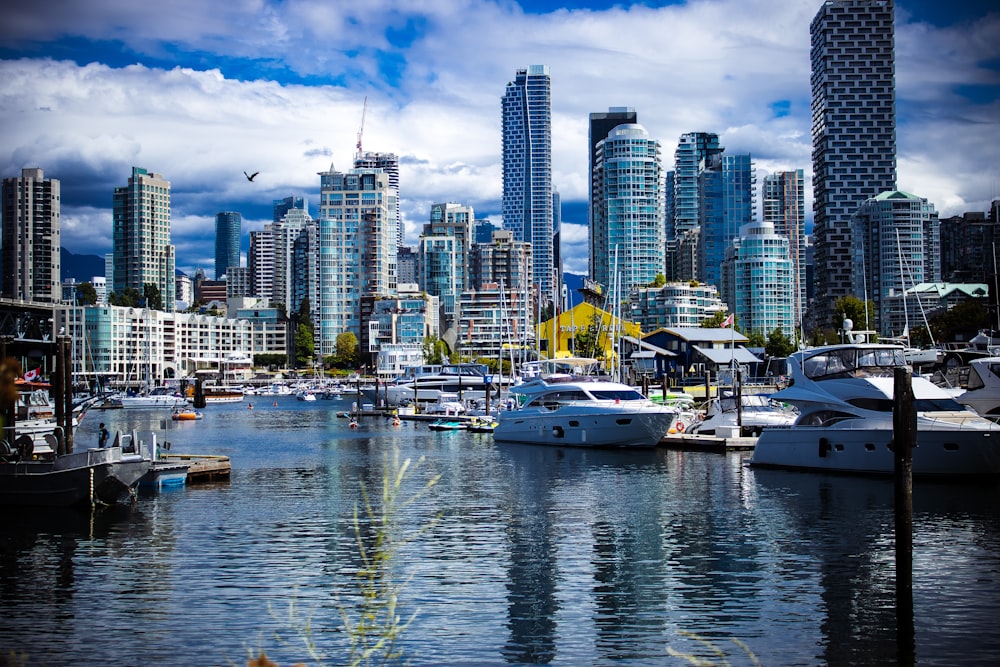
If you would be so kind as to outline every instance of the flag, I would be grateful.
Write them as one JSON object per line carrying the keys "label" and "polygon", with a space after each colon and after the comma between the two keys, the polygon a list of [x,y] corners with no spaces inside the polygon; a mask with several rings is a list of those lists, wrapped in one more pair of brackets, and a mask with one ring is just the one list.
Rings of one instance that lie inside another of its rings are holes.
{"label": "flag", "polygon": [[36,368],[29,371],[25,372],[24,377],[24,382],[32,382],[36,381],[39,377],[40,373],[39,372],[39,368]]}
{"label": "flag", "polygon": [[724,320],[721,325],[721,328],[726,328],[734,324],[734,314],[730,313]]}

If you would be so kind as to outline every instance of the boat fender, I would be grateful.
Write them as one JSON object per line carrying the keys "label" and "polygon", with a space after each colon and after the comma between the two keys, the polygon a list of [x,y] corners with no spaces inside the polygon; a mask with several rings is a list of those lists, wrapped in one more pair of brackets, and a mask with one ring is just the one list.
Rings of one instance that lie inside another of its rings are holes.
{"label": "boat fender", "polygon": [[682,421],[678,421],[675,426],[676,431],[680,433],[683,433],[685,429],[685,425]]}
{"label": "boat fender", "polygon": [[552,435],[557,438],[564,438],[564,429],[560,426],[557,425],[552,427]]}
{"label": "boat fender", "polygon": [[831,449],[830,441],[826,438],[820,438],[819,443],[819,451],[818,453],[820,458],[825,458],[827,453],[832,450]]}

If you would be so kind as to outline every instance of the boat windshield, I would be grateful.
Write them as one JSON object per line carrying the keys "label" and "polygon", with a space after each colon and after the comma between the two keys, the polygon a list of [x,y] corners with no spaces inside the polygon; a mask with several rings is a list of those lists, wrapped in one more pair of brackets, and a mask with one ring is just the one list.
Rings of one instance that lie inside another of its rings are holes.
{"label": "boat windshield", "polygon": [[815,380],[850,377],[891,374],[896,367],[905,367],[906,363],[902,348],[889,347],[869,348],[844,347],[832,349],[816,354],[804,360],[803,373],[808,377]]}
{"label": "boat windshield", "polygon": [[591,393],[597,400],[611,400],[626,401],[645,400],[645,397],[638,391],[630,389],[623,389],[619,390],[592,390]]}

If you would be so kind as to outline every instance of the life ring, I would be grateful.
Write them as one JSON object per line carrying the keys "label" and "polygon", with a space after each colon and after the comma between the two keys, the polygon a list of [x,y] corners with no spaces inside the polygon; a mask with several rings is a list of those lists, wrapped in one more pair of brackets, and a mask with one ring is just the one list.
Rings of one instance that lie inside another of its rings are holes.
{"label": "life ring", "polygon": [[684,432],[685,428],[685,424],[681,421],[678,421],[675,425],[675,430],[678,432]]}

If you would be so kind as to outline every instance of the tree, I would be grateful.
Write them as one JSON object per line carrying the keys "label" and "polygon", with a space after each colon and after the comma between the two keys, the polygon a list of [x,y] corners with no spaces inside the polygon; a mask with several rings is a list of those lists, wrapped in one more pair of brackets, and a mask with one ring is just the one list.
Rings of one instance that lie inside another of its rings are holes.
{"label": "tree", "polygon": [[661,273],[657,273],[654,279],[647,287],[659,288],[663,287],[666,283],[665,275]]}
{"label": "tree", "polygon": [[795,347],[794,341],[784,334],[780,328],[776,327],[769,335],[765,347],[765,354],[769,357],[786,357],[794,351]]}
{"label": "tree", "polygon": [[854,330],[873,329],[875,324],[874,303],[870,301],[866,302],[853,295],[848,295],[836,299],[834,306],[834,315],[835,321],[831,323],[835,330],[841,330],[843,317],[852,320]]}
{"label": "tree", "polygon": [[110,305],[135,308],[139,306],[142,296],[136,288],[132,287],[126,287],[119,295],[113,292],[109,294],[108,301]]}
{"label": "tree", "polygon": [[974,299],[963,302],[944,312],[933,316],[928,319],[936,342],[946,342],[971,339],[978,331],[989,327],[989,312],[985,300]]}
{"label": "tree", "polygon": [[441,339],[428,336],[423,339],[423,356],[426,364],[443,364],[448,357],[449,353],[447,344]]}
{"label": "tree", "polygon": [[352,368],[358,365],[358,340],[354,333],[350,332],[346,332],[338,335],[335,344],[335,353],[333,357],[334,366],[340,368]]}
{"label": "tree", "polygon": [[96,290],[91,282],[81,282],[76,289],[76,300],[79,306],[95,305],[98,300],[98,296]]}
{"label": "tree", "polygon": [[145,283],[143,286],[143,298],[147,307],[156,310],[163,310],[163,300],[158,286],[152,283]]}
{"label": "tree", "polygon": [[766,340],[763,331],[759,330],[750,331],[747,335],[747,346],[757,348],[762,348],[766,347]]}
{"label": "tree", "polygon": [[284,366],[287,360],[287,355],[274,353],[261,353],[253,355],[253,363],[255,367],[264,367],[271,368]]}
{"label": "tree", "polygon": [[307,325],[300,323],[295,334],[295,360],[296,366],[311,366],[314,353],[314,346],[313,333]]}

